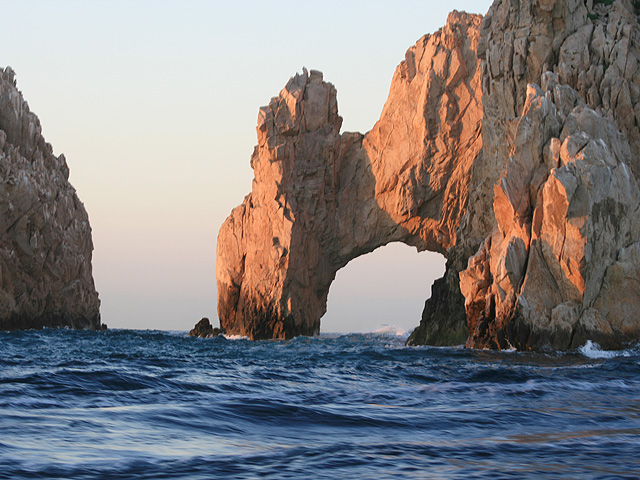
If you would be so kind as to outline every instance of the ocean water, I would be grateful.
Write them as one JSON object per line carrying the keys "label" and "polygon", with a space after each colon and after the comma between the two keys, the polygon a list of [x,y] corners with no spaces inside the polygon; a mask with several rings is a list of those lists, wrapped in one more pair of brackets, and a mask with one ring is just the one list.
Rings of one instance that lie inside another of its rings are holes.
{"label": "ocean water", "polygon": [[404,347],[402,336],[383,334],[326,335],[281,342],[191,338],[182,332],[112,330],[105,332],[48,330],[0,333],[0,479],[430,479],[640,479],[640,348],[606,353],[592,343],[573,353],[544,355],[527,353],[474,351],[457,348]]}

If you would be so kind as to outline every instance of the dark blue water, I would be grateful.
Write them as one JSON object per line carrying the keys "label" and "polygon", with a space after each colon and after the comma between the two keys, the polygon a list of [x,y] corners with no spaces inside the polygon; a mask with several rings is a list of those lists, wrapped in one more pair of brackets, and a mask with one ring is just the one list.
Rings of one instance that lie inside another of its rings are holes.
{"label": "dark blue water", "polygon": [[640,478],[640,349],[604,353],[593,346],[571,354],[496,353],[450,348],[404,347],[401,336],[353,335],[258,342],[190,338],[182,333],[135,331],[88,332],[49,330],[0,334],[0,478],[21,479],[377,479],[522,479],[601,479]]}

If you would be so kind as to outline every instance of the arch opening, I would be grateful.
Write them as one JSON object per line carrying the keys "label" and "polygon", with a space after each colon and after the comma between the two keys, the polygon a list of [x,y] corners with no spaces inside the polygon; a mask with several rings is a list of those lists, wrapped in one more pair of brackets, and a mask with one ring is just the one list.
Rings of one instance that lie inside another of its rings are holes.
{"label": "arch opening", "polygon": [[396,241],[352,260],[344,267],[338,271],[329,291],[326,314],[321,318],[320,327],[321,333],[356,333],[380,331],[387,331],[391,333],[409,333],[419,325],[424,305],[431,293],[431,285],[444,274],[446,261],[443,255],[433,252],[417,252],[415,248]]}

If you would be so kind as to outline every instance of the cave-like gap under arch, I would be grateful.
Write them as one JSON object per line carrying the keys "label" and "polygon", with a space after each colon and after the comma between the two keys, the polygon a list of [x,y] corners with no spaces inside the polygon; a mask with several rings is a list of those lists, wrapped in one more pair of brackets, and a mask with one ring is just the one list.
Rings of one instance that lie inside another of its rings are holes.
{"label": "cave-like gap under arch", "polygon": [[415,248],[402,243],[394,242],[354,259],[338,271],[329,291],[327,306],[327,311],[321,320],[321,333],[349,333],[378,331],[382,330],[399,333],[404,332],[410,333],[419,324],[425,301],[430,297],[432,283],[443,276],[445,268],[445,257],[435,252],[417,252]]}

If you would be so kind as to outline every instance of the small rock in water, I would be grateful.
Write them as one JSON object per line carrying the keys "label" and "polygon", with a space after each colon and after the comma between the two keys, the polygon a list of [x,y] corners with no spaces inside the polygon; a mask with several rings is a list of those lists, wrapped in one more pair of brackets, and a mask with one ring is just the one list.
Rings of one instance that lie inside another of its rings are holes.
{"label": "small rock in water", "polygon": [[189,333],[189,336],[193,336],[203,338],[208,338],[215,337],[224,333],[223,329],[216,327],[212,327],[210,321],[207,317],[203,317],[195,326]]}

